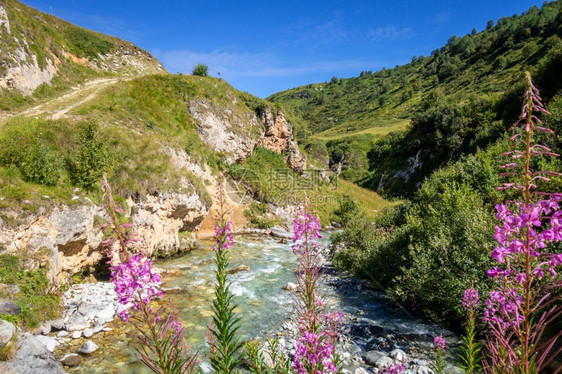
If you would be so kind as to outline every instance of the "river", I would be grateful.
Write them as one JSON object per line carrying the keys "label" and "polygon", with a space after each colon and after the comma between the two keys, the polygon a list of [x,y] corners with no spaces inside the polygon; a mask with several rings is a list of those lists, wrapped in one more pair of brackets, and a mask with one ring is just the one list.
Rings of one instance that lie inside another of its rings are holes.
{"label": "river", "polygon": [[[237,306],[236,311],[241,317],[240,327],[241,339],[245,340],[267,335],[274,331],[282,330],[280,326],[286,321],[292,310],[292,297],[286,289],[287,283],[295,281],[296,258],[289,245],[271,237],[235,236],[235,245],[231,250],[230,269],[244,264],[251,269],[230,275],[231,289]],[[360,356],[366,349],[366,339],[358,335],[356,327],[378,326],[395,335],[400,335],[403,342],[420,352],[427,351],[435,335],[443,334],[456,343],[457,339],[448,332],[433,324],[412,317],[394,304],[382,293],[366,289],[361,282],[348,278],[330,275],[323,290],[331,308],[341,310],[347,316],[344,330],[353,335],[352,344],[347,347],[351,354]],[[172,294],[171,298],[179,311],[187,331],[187,342],[204,357],[206,351],[204,336],[211,313],[210,307],[213,296],[214,269],[212,241],[199,242],[200,247],[181,257],[156,262],[155,266],[163,270],[164,287],[178,287],[182,290]],[[112,324],[113,331],[95,340],[100,349],[84,360],[80,366],[68,369],[68,373],[149,373],[135,358],[135,353],[130,344],[132,338],[130,329],[117,319]],[[328,231],[320,241],[322,245],[329,245],[330,235]]]}

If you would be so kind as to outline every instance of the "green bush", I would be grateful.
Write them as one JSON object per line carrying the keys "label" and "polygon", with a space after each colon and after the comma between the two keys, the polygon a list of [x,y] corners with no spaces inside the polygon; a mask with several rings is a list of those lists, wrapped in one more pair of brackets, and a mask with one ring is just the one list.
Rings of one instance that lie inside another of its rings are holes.
{"label": "green bush", "polygon": [[199,63],[193,67],[192,74],[198,76],[204,76],[204,77],[208,76],[208,66],[204,64]]}
{"label": "green bush", "polygon": [[244,214],[251,224],[255,227],[262,229],[267,229],[273,227],[275,224],[275,220],[271,219],[266,216],[268,212],[268,205],[264,203],[252,203],[249,208],[244,211]]}
{"label": "green bush", "polygon": [[[13,284],[19,286],[20,292],[14,296],[14,302],[22,309],[18,316],[4,315],[0,314],[0,318],[8,320],[23,327],[33,328],[46,319],[56,318],[60,313],[60,299],[55,295],[48,293],[49,282],[46,276],[46,269],[42,268],[38,268],[33,270],[27,270],[23,267],[19,258],[12,255],[0,256],[0,279],[2,283]],[[0,294],[1,297],[11,297],[10,295]]]}
{"label": "green bush", "polygon": [[340,200],[337,208],[334,212],[334,214],[337,218],[337,221],[345,227],[349,221],[354,217],[360,214],[360,211],[358,206],[353,199],[349,196],[344,196],[344,198]]}
{"label": "green bush", "polygon": [[88,189],[94,187],[101,179],[104,173],[110,169],[113,164],[113,158],[104,138],[98,135],[98,126],[92,122],[88,122],[80,127],[78,147],[68,156],[67,163],[70,177],[73,184]]}
{"label": "green bush", "polygon": [[62,156],[56,151],[41,143],[37,143],[29,149],[28,156],[25,161],[21,166],[20,169],[26,181],[49,186],[56,186],[60,180],[64,172],[64,162]]}

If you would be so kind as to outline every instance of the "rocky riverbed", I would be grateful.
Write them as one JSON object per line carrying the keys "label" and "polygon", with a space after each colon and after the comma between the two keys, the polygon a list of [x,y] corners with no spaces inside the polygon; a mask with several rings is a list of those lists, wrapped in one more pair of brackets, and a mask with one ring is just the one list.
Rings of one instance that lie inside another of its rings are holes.
{"label": "rocky riverbed", "polygon": [[[0,372],[13,373],[86,373],[131,373],[144,372],[144,368],[136,362],[133,351],[128,342],[132,339],[130,329],[116,316],[124,307],[119,304],[111,283],[95,282],[75,285],[63,294],[64,308],[63,319],[45,322],[35,335],[25,334],[20,336],[16,359],[0,364]],[[379,373],[387,366],[397,362],[404,363],[407,373],[430,373],[431,343],[436,335],[442,334],[452,348],[459,342],[451,333],[425,321],[416,320],[391,302],[384,294],[370,289],[366,283],[339,273],[326,261],[325,268],[326,273],[324,292],[330,308],[342,310],[344,320],[338,351],[343,359],[345,372],[354,374]],[[236,237],[236,246],[232,253],[232,289],[241,314],[243,318],[244,339],[275,337],[279,338],[279,347],[285,356],[292,357],[295,351],[298,332],[293,316],[290,291],[296,265],[292,252],[286,243],[278,238],[250,236]],[[212,252],[204,242],[202,248],[182,257],[160,262],[156,264],[190,334],[188,340],[200,352],[206,351],[202,339],[207,320],[210,316],[209,304],[212,296]],[[330,234],[321,244],[328,246]]]}

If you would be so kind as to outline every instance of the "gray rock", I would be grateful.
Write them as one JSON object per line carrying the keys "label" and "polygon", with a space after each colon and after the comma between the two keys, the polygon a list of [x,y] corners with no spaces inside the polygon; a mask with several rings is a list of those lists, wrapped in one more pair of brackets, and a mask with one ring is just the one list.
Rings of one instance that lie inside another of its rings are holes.
{"label": "gray rock", "polygon": [[235,274],[241,272],[249,271],[251,270],[249,266],[245,265],[240,265],[232,269],[227,271],[227,273],[231,274]]}
{"label": "gray rock", "polygon": [[9,284],[1,283],[0,286],[0,292],[12,295],[18,294],[20,291],[19,286],[14,284]]}
{"label": "gray rock", "polygon": [[55,349],[60,343],[55,339],[47,336],[41,335],[35,335],[35,338],[45,345],[50,352],[53,352]]}
{"label": "gray rock", "polygon": [[87,328],[89,329],[85,329],[82,333],[82,337],[83,336],[86,338],[90,338],[94,333],[93,329]]}
{"label": "gray rock", "polygon": [[73,331],[71,335],[71,338],[76,339],[80,338],[82,335],[82,331],[78,330],[77,331]]}
{"label": "gray rock", "polygon": [[63,330],[65,327],[65,323],[64,319],[56,319],[58,320],[53,320],[49,321],[49,322],[51,326],[51,330]]}
{"label": "gray rock", "polygon": [[355,369],[354,374],[368,374],[367,370],[363,368],[360,367]]}
{"label": "gray rock", "polygon": [[298,287],[298,285],[294,283],[290,282],[288,282],[286,288],[285,286],[285,290],[290,291],[296,291]]}
{"label": "gray rock", "polygon": [[94,334],[99,332],[103,330],[104,328],[105,327],[101,324],[97,324],[93,327],[92,331]]}
{"label": "gray rock", "polygon": [[367,351],[364,358],[366,364],[373,366],[375,366],[377,361],[382,357],[385,356],[383,352],[377,351]]}
{"label": "gray rock", "polygon": [[4,298],[0,298],[0,314],[18,315],[21,311],[21,308],[17,305]]}
{"label": "gray rock", "polygon": [[276,226],[270,229],[271,236],[279,238],[290,239],[292,239],[292,234],[289,232],[280,227]]}
{"label": "gray rock", "polygon": [[44,321],[39,327],[37,331],[38,331],[39,334],[46,335],[50,333],[52,328],[51,329],[51,325],[49,321]]}
{"label": "gray rock", "polygon": [[94,304],[82,302],[79,306],[78,308],[78,312],[88,320],[92,320],[100,313],[106,308],[105,306]]}
{"label": "gray rock", "polygon": [[389,357],[390,357],[395,360],[401,362],[405,360],[406,358],[406,353],[400,349],[394,349],[394,350],[390,352]]}
{"label": "gray rock", "polygon": [[77,366],[82,362],[82,358],[79,354],[73,353],[69,354],[67,354],[61,359],[61,363],[66,366],[72,367]]}
{"label": "gray rock", "polygon": [[71,331],[82,330],[89,327],[89,323],[82,315],[74,314],[69,319],[66,323],[65,326],[67,331]]}
{"label": "gray rock", "polygon": [[95,343],[90,340],[88,340],[79,348],[77,352],[79,353],[86,354],[90,354],[94,352],[99,348]]}
{"label": "gray rock", "polygon": [[44,344],[39,341],[36,337],[28,333],[20,335],[16,348],[16,357],[10,361],[0,362],[0,373],[33,374],[65,374],[62,365],[48,349]]}
{"label": "gray rock", "polygon": [[58,337],[56,338],[62,338],[67,336],[70,334],[66,331],[59,331],[56,336]]}
{"label": "gray rock", "polygon": [[376,361],[374,366],[380,369],[382,369],[390,366],[394,364],[394,360],[389,357],[385,356],[382,356]]}
{"label": "gray rock", "polygon": [[0,320],[0,348],[4,347],[13,337],[16,331],[16,327],[11,323],[7,321],[4,320]]}

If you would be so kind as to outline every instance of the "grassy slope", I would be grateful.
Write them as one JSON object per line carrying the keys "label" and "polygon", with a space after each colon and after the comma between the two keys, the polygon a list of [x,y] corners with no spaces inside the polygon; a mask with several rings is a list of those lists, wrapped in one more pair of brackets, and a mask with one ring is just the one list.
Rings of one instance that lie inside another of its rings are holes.
{"label": "grassy slope", "polygon": [[521,79],[523,71],[536,64],[548,51],[552,44],[558,40],[556,26],[560,23],[562,3],[558,1],[544,6],[540,11],[532,8],[527,16],[517,16],[501,19],[495,27],[473,35],[467,35],[461,38],[451,38],[448,44],[428,57],[414,57],[412,63],[376,72],[362,72],[361,76],[348,79],[336,79],[330,82],[311,84],[276,93],[267,99],[281,103],[293,110],[307,122],[312,134],[322,134],[329,129],[331,138],[339,134],[349,135],[367,129],[393,126],[401,119],[409,118],[412,112],[429,92],[438,89],[448,98],[460,103],[467,101],[473,95],[484,97],[498,97]]}
{"label": "grassy slope", "polygon": [[[96,77],[109,76],[115,76],[112,72],[95,69],[72,61],[64,56],[65,52],[71,53],[77,58],[98,59],[98,54],[114,53],[123,50],[134,52],[141,50],[132,44],[121,39],[84,29],[53,16],[38,11],[15,0],[3,0],[10,24],[11,34],[3,33],[0,42],[0,74],[4,73],[8,66],[14,63],[13,58],[9,56],[15,51],[23,46],[25,52],[28,56],[35,55],[40,68],[44,68],[47,64],[46,59],[58,59],[61,63],[57,72],[50,85],[46,84],[39,86],[31,96],[24,96],[16,90],[6,91],[0,90],[0,111],[11,111],[18,110],[60,95],[75,85]],[[158,61],[154,60],[154,66],[159,65]],[[121,75],[127,71],[120,71]]]}

